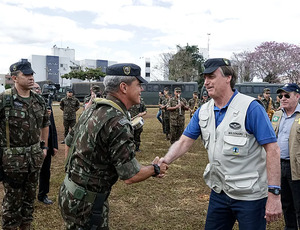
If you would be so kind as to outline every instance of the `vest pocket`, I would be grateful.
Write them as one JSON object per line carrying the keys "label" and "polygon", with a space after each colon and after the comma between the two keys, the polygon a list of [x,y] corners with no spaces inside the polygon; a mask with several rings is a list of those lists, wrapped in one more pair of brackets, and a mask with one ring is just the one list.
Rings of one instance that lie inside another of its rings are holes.
{"label": "vest pocket", "polygon": [[199,124],[201,128],[206,128],[207,126],[209,117],[206,115],[201,114],[199,118]]}
{"label": "vest pocket", "polygon": [[224,139],[223,154],[226,156],[247,156],[248,154],[248,146],[247,137],[241,136],[228,136],[224,135]]}
{"label": "vest pocket", "polygon": [[296,130],[296,137],[299,143],[300,141],[300,128],[299,126]]}
{"label": "vest pocket", "polygon": [[248,173],[237,175],[225,175],[225,183],[224,190],[234,195],[243,194],[247,194],[247,193],[251,194],[260,191],[260,187],[257,181],[258,181],[259,176],[258,172],[254,172],[252,173]]}

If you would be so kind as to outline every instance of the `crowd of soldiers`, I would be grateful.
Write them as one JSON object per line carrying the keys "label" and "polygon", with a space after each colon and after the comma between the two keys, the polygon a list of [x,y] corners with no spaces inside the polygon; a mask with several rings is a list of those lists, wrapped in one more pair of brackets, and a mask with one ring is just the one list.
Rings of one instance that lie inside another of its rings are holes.
{"label": "crowd of soldiers", "polygon": [[[161,111],[162,128],[163,132],[166,136],[166,140],[169,140],[171,144],[178,140],[182,134],[184,130],[185,122],[185,111],[189,111],[191,118],[199,107],[204,103],[208,102],[209,98],[207,92],[203,91],[201,100],[199,99],[197,90],[193,92],[193,97],[188,101],[181,96],[181,88],[177,86],[174,90],[174,95],[172,98],[172,94],[167,86],[165,87],[163,92],[160,93],[158,104]],[[160,121],[160,117],[158,115],[157,119]]]}

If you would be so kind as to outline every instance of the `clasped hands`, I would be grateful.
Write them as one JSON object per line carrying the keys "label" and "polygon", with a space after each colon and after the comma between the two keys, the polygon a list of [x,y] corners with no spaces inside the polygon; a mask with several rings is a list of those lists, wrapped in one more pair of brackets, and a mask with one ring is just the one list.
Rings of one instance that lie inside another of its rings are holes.
{"label": "clasped hands", "polygon": [[152,164],[157,164],[160,168],[160,174],[155,177],[161,178],[164,177],[167,170],[169,166],[164,162],[164,158],[163,157],[159,158],[160,157],[155,157],[155,158],[152,162]]}

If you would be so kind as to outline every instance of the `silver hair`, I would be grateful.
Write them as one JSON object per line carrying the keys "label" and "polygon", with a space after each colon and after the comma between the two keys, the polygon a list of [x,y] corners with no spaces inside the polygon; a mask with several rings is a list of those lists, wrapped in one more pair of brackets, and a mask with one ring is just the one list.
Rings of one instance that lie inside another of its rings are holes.
{"label": "silver hair", "polygon": [[135,80],[137,79],[137,78],[130,76],[120,76],[109,75],[105,76],[103,83],[105,87],[105,92],[108,93],[117,93],[119,90],[119,85],[123,82],[129,85]]}

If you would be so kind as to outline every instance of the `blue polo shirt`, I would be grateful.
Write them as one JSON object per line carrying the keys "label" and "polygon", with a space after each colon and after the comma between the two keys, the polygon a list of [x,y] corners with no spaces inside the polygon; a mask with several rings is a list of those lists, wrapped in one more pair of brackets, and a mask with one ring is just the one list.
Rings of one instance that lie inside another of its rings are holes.
{"label": "blue polo shirt", "polygon": [[[247,132],[254,135],[257,141],[261,145],[276,142],[276,136],[266,112],[264,108],[258,101],[254,100],[250,104],[247,111],[245,125]],[[199,109],[195,113],[188,125],[182,134],[195,140],[201,135],[201,129],[199,125]],[[225,116],[227,109],[233,98],[237,95],[238,91],[234,89],[234,93],[226,105],[221,109],[215,106],[214,107],[215,120],[216,128],[220,124]]]}
{"label": "blue polo shirt", "polygon": [[300,111],[300,105],[298,104],[293,114],[289,116],[288,117],[284,109],[282,109],[283,113],[282,118],[281,117],[278,133],[278,144],[280,148],[280,155],[281,159],[290,159],[289,152],[289,141],[290,131],[293,124],[295,120],[296,113],[299,113]]}

